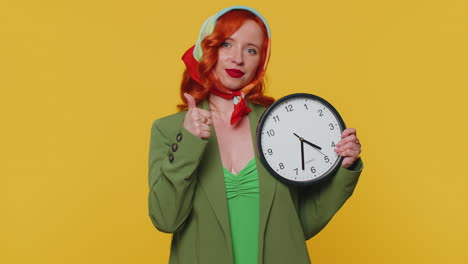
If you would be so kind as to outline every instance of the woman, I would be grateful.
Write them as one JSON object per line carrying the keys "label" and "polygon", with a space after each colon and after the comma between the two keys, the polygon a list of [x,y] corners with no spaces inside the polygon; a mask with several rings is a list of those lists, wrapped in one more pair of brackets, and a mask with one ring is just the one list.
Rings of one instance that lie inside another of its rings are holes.
{"label": "woman", "polygon": [[173,234],[171,248],[170,263],[269,263],[310,263],[305,241],[320,231],[353,192],[362,168],[362,163],[359,158],[361,148],[354,129],[346,129],[336,151],[344,157],[342,166],[329,181],[306,187],[287,186],[273,178],[262,165],[254,149],[256,127],[261,114],[275,100],[264,95],[262,82],[269,56],[270,32],[265,19],[255,10],[241,5],[221,10],[204,23],[197,44],[186,52],[183,57],[186,67],[181,89],[183,104],[179,105],[181,112],[155,121],[152,128],[149,163],[149,207],[150,217],[157,230]]}

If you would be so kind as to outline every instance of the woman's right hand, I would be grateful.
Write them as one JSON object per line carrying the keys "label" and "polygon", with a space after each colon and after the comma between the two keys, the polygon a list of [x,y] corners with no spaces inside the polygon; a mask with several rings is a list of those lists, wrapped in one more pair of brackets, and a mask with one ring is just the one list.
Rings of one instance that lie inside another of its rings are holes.
{"label": "woman's right hand", "polygon": [[211,133],[210,132],[210,127],[213,122],[212,120],[211,113],[208,111],[203,109],[197,108],[195,100],[190,94],[184,92],[184,96],[187,100],[188,104],[188,111],[185,117],[183,125],[185,129],[194,135],[202,139],[206,139],[210,137]]}

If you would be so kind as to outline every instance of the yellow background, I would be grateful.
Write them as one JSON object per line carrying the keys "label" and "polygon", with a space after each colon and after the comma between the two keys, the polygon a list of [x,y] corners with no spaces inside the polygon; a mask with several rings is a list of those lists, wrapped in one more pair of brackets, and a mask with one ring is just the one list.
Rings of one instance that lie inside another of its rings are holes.
{"label": "yellow background", "polygon": [[0,164],[0,263],[167,263],[170,235],[158,232],[147,217],[147,161],[150,127],[153,120],[175,112],[183,65],[179,57],[195,42],[200,26],[206,18],[222,8],[236,4],[250,5],[260,11],[269,21],[273,36],[272,55],[268,70],[269,82],[268,93],[276,98],[295,92],[308,92],[322,96],[336,106],[349,126],[356,127],[363,146],[364,171],[354,195],[323,231],[307,243],[313,263],[468,263],[468,210],[467,135],[468,41],[468,4],[465,0],[433,1],[410,1],[406,0],[266,1],[135,1],[26,1],[2,0],[0,4],[0,104],[1,109]]}

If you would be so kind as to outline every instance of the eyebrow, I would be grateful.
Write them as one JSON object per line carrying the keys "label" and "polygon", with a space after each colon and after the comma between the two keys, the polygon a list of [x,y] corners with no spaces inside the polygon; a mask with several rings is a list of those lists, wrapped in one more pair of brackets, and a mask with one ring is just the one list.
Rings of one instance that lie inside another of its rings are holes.
{"label": "eyebrow", "polygon": [[[253,46],[260,50],[260,47],[257,45],[253,43],[247,43],[247,45]],[[225,41],[229,40],[234,41],[236,40],[231,38],[226,38]]]}

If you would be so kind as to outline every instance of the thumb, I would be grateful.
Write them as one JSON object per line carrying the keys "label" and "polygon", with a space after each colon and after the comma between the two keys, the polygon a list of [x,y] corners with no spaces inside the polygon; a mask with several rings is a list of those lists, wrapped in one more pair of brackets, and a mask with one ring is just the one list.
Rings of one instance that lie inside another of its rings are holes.
{"label": "thumb", "polygon": [[196,108],[196,104],[195,100],[190,94],[186,93],[184,93],[184,97],[186,98],[188,105],[189,109],[191,109]]}

